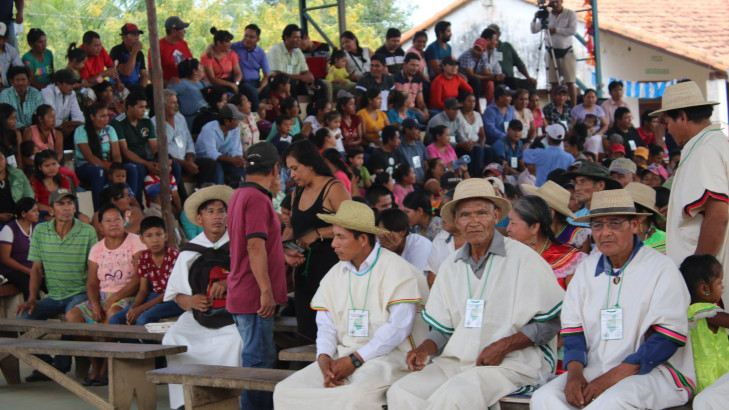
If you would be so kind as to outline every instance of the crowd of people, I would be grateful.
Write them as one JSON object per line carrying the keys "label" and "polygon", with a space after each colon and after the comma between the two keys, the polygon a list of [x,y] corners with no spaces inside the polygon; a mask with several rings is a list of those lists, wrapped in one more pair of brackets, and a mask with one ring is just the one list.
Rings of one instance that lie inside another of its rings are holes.
{"label": "crowd of people", "polygon": [[[178,316],[163,342],[188,346],[187,352],[169,357],[168,364],[197,363],[269,368],[277,365],[272,322],[276,315],[296,316],[299,343],[316,344],[317,361],[279,384],[274,393],[245,391],[240,400],[244,409],[291,408],[487,408],[508,394],[534,392],[533,408],[661,408],[682,405],[695,396],[694,409],[722,409],[729,383],[729,318],[719,302],[729,296],[721,281],[729,261],[729,141],[711,118],[713,106],[691,80],[668,87],[660,110],[642,112],[637,130],[618,81],[608,85],[610,97],[600,103],[595,89],[576,92],[571,44],[576,18],[556,0],[545,22],[535,18],[532,32],[551,32],[549,102],[542,107],[535,83],[512,45],[502,40],[499,27],[491,23],[461,56],[451,54],[451,23],[438,21],[431,44],[425,31],[414,34],[413,47],[404,52],[399,29],[388,29],[382,46],[371,52],[350,30],[341,34],[339,50],[315,41],[293,23],[284,28],[280,42],[266,52],[258,46],[262,28],[249,23],[239,42],[231,32],[210,28],[212,43],[195,59],[184,40],[189,24],[174,16],[166,19],[160,45],[165,106],[154,108],[142,31],[132,22],[121,26],[120,41],[107,52],[97,32],[89,31],[68,47],[64,69],[53,57],[41,27],[27,32],[29,51],[20,57],[7,21],[0,22],[0,275],[24,293],[17,317],[41,320],[63,314],[68,322],[147,324]],[[162,198],[156,115],[165,116],[171,197]],[[105,360],[93,360],[86,385],[108,384]],[[91,191],[93,215],[79,213],[78,192]],[[170,385],[170,408],[184,405],[182,386]],[[62,372],[70,371],[70,357],[42,357]],[[163,207],[172,213],[174,225],[163,223]],[[37,370],[26,381],[47,380]]]}

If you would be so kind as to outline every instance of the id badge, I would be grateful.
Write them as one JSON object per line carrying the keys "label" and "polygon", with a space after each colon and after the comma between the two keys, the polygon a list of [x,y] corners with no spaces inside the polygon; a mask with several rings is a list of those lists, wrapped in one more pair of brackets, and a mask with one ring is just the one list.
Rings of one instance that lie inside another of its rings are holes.
{"label": "id badge", "polygon": [[420,156],[414,156],[413,158],[412,156],[413,166],[415,168],[421,168],[421,161]]}
{"label": "id badge", "polygon": [[11,156],[7,156],[6,159],[7,164],[11,165],[16,168],[17,168],[17,161],[15,155],[9,155]]}
{"label": "id badge", "polygon": [[503,53],[501,52],[496,51],[496,57],[498,62],[502,62],[503,60]]}
{"label": "id badge", "polygon": [[368,337],[368,320],[369,312],[365,310],[360,310],[350,309],[348,312],[348,336],[355,337]]}
{"label": "id badge", "polygon": [[628,143],[631,149],[631,150],[635,151],[637,148],[637,146],[634,140],[629,140]]}
{"label": "id badge", "polygon": [[286,74],[290,75],[293,74],[293,65],[290,64],[286,66]]}
{"label": "id badge", "polygon": [[175,137],[175,142],[179,149],[184,149],[185,147],[185,141],[183,141],[181,137],[177,136],[179,137]]}
{"label": "id badge", "polygon": [[481,299],[467,299],[466,307],[465,320],[464,326],[467,328],[482,328],[483,315],[484,311],[485,301]]}
{"label": "id badge", "polygon": [[623,315],[622,308],[612,308],[608,309],[601,309],[601,336],[602,340],[619,340],[623,338]]}
{"label": "id badge", "polygon": [[503,130],[506,132],[508,132],[508,129],[509,123],[510,122],[506,121],[502,124],[504,124],[504,126]]}
{"label": "id badge", "polygon": [[510,160],[510,167],[514,169],[517,169],[518,167],[518,158],[516,157],[511,157]]}

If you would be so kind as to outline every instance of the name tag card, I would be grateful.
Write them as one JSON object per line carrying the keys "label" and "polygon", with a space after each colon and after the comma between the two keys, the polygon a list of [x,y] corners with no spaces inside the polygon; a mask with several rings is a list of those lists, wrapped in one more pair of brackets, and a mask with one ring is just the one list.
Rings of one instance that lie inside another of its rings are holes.
{"label": "name tag card", "polygon": [[619,340],[623,338],[623,317],[622,308],[613,308],[609,309],[601,309],[601,332],[602,340]]}
{"label": "name tag card", "polygon": [[464,326],[467,328],[481,328],[482,324],[484,311],[485,301],[481,299],[467,299],[466,308],[465,321]]}
{"label": "name tag card", "polygon": [[518,167],[518,158],[516,157],[511,157],[510,160],[510,167],[516,170]]}
{"label": "name tag card", "polygon": [[637,149],[637,146],[635,141],[633,140],[629,140],[628,143],[630,147],[633,151]]}
{"label": "name tag card", "polygon": [[368,321],[369,312],[365,310],[356,310],[352,309],[348,311],[348,335],[352,337],[368,337]]}
{"label": "name tag card", "polygon": [[421,162],[420,156],[414,156],[413,158],[412,156],[413,166],[415,168],[421,168],[422,165]]}

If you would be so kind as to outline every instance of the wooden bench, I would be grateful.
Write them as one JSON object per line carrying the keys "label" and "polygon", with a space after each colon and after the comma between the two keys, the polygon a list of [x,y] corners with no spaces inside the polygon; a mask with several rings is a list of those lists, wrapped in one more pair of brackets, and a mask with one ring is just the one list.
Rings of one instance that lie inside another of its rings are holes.
{"label": "wooden bench", "polygon": [[294,371],[287,370],[251,368],[190,364],[184,364],[146,372],[147,380],[159,384],[181,384],[183,388],[185,405],[185,410],[200,409],[239,409],[238,397],[242,390],[272,391],[277,383],[294,373]]}
{"label": "wooden bench", "polygon": [[[36,369],[98,409],[129,409],[135,396],[139,409],[154,409],[156,405],[156,390],[154,384],[146,382],[144,375],[148,371],[154,369],[154,358],[187,351],[187,346],[168,346],[152,344],[143,344],[49,340],[4,338],[0,338],[0,352],[9,353]],[[108,401],[85,388],[74,379],[35,356],[35,354],[64,355],[104,358],[108,359],[109,397]]]}
{"label": "wooden bench", "polygon": [[279,360],[284,361],[293,361],[308,362],[312,362],[316,361],[316,347],[315,343],[310,345],[300,346],[281,350],[279,353]]}

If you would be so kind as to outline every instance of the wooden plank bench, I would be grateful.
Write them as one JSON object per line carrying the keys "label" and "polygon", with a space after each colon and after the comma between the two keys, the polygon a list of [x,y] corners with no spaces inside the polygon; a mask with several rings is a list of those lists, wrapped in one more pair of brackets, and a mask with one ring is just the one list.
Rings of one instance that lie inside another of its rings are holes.
{"label": "wooden plank bench", "polygon": [[310,345],[300,346],[281,350],[279,353],[279,360],[284,361],[293,361],[308,362],[312,362],[316,361],[316,347],[315,343]]}
{"label": "wooden plank bench", "polygon": [[146,375],[149,381],[159,384],[181,384],[183,388],[185,405],[185,410],[200,409],[228,409],[233,410],[239,408],[238,396],[240,396],[242,390],[272,391],[277,383],[294,373],[289,370],[250,368],[193,364],[186,364],[148,371]]}
{"label": "wooden plank bench", "polygon": [[[138,407],[142,409],[154,409],[156,405],[156,393],[155,386],[144,379],[145,372],[154,369],[154,358],[187,351],[187,346],[170,346],[151,344],[142,344],[26,339],[0,338],[0,351],[11,354],[42,373],[98,409],[129,409],[135,396]],[[64,355],[104,358],[108,359],[109,396],[108,401],[85,388],[73,378],[59,371],[49,364],[35,356],[35,354]]]}

